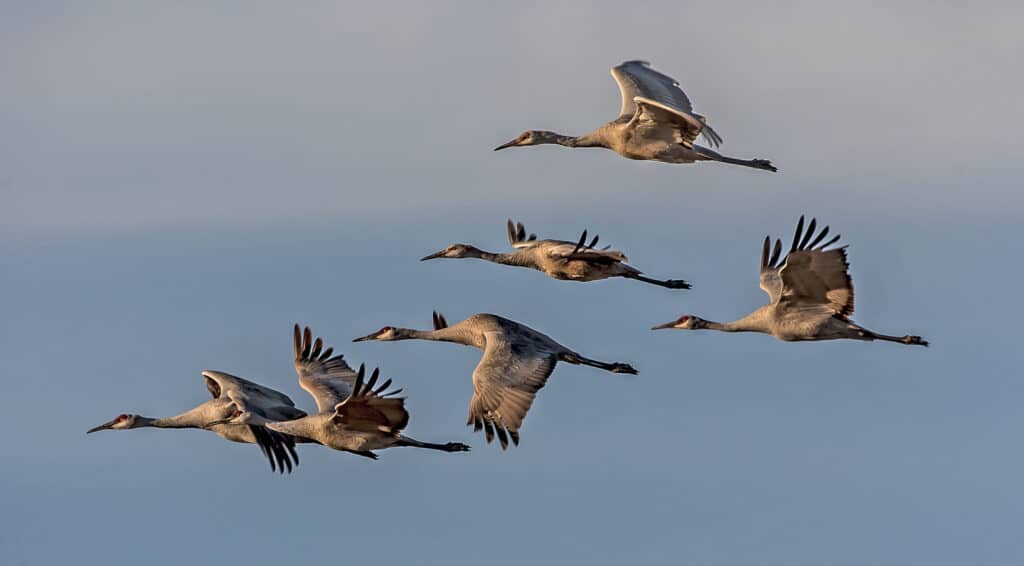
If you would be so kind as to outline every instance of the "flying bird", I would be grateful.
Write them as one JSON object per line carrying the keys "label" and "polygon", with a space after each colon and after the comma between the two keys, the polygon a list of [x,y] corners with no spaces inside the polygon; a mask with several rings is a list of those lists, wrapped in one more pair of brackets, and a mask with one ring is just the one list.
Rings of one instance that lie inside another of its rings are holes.
{"label": "flying bird", "polygon": [[386,326],[375,332],[352,341],[357,342],[370,340],[389,341],[416,339],[451,342],[474,347],[484,352],[472,375],[474,393],[471,400],[467,425],[472,425],[475,431],[484,430],[488,444],[497,436],[503,449],[507,449],[509,441],[518,446],[520,438],[519,429],[537,393],[545,384],[558,362],[587,365],[615,373],[637,374],[631,365],[623,363],[607,363],[589,359],[562,345],[545,335],[522,324],[491,314],[475,314],[461,322],[450,326],[441,314],[433,312],[433,331]]}
{"label": "flying bird", "polygon": [[124,430],[148,427],[163,428],[189,428],[209,430],[230,441],[257,444],[271,463],[271,469],[291,472],[293,465],[299,464],[294,438],[257,425],[224,423],[211,425],[213,421],[222,420],[235,413],[239,407],[268,419],[277,420],[295,419],[306,414],[297,408],[288,396],[275,390],[226,373],[210,370],[201,372],[212,398],[188,411],[171,417],[152,418],[134,414],[121,414],[112,420],[87,431],[91,433],[103,430]]}
{"label": "flying bird", "polygon": [[710,321],[691,315],[683,315],[679,319],[657,326],[652,329],[708,329],[729,332],[758,332],[768,334],[785,341],[852,339],[868,341],[879,340],[915,345],[928,346],[928,342],[915,335],[891,336],[871,331],[853,322],[850,317],[854,310],[854,292],[852,280],[848,272],[846,246],[828,249],[840,239],[838,235],[824,243],[830,229],[826,225],[815,237],[816,219],[812,219],[804,233],[804,217],[800,216],[790,250],[780,265],[782,241],[777,239],[772,250],[770,236],[765,238],[762,249],[760,276],[760,286],[769,296],[770,302],[739,320],[723,323]]}
{"label": "flying bird", "polygon": [[290,420],[268,419],[265,415],[240,409],[223,422],[260,425],[281,434],[318,443],[336,450],[348,452],[373,459],[379,457],[373,451],[392,447],[405,446],[437,450],[447,452],[462,452],[471,449],[468,445],[456,442],[438,444],[418,441],[402,434],[409,421],[409,414],[404,405],[404,398],[395,396],[402,390],[387,391],[392,382],[388,379],[378,385],[379,369],[374,369],[367,380],[365,366],[361,365],[358,371],[353,371],[341,355],[332,356],[333,348],[324,348],[323,340],[318,337],[314,340],[309,326],[302,332],[296,323],[294,330],[294,363],[300,386],[315,399],[319,413]]}
{"label": "flying bird", "polygon": [[721,155],[712,149],[695,144],[697,137],[702,136],[711,146],[718,147],[723,140],[707,123],[706,118],[694,112],[690,100],[680,88],[677,81],[651,68],[647,61],[626,61],[610,70],[619,87],[622,100],[620,113],[616,119],[587,134],[576,137],[563,135],[548,131],[529,130],[512,140],[499,146],[495,150],[544,144],[556,144],[568,147],[598,147],[610,149],[624,157],[636,160],[651,160],[669,163],[691,163],[699,161],[713,161],[775,172],[777,168],[765,159],[746,160]]}
{"label": "flying bird", "polygon": [[422,261],[440,258],[475,258],[499,264],[532,268],[542,272],[555,279],[586,282],[616,277],[628,278],[671,289],[690,289],[690,285],[685,280],[658,280],[644,276],[641,271],[625,263],[627,257],[621,251],[613,250],[608,247],[596,248],[600,236],[596,235],[587,243],[587,231],[584,230],[578,242],[546,239],[539,241],[534,233],[527,236],[522,223],[514,224],[510,218],[507,224],[509,242],[513,250],[511,253],[496,253],[488,252],[467,244],[454,243],[440,251],[421,258]]}

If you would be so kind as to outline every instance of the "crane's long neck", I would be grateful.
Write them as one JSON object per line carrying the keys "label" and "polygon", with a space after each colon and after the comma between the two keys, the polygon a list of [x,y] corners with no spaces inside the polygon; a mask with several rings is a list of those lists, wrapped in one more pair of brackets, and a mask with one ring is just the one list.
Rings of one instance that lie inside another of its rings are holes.
{"label": "crane's long neck", "polygon": [[609,147],[600,129],[577,137],[572,136],[568,136],[552,132],[545,132],[542,138],[535,143],[540,144],[555,144],[573,148],[582,147]]}
{"label": "crane's long neck", "polygon": [[750,332],[771,333],[766,315],[759,310],[740,319],[730,322],[726,322],[704,321],[701,328],[727,332]]}
{"label": "crane's long neck", "polygon": [[[212,418],[206,413],[204,405],[200,406],[180,414],[172,416],[160,418],[156,418],[138,417],[135,428],[142,427],[171,428],[203,428]],[[142,423],[138,423],[141,419]]]}
{"label": "crane's long neck", "polygon": [[464,330],[458,326],[433,330],[401,329],[396,329],[396,333],[399,339],[415,339],[450,342],[472,346],[476,346],[476,340],[474,340],[473,334]]}
{"label": "crane's long neck", "polygon": [[477,257],[482,260],[505,265],[525,267],[533,267],[532,263],[526,255],[518,252],[506,253],[493,253],[482,250],[478,250]]}

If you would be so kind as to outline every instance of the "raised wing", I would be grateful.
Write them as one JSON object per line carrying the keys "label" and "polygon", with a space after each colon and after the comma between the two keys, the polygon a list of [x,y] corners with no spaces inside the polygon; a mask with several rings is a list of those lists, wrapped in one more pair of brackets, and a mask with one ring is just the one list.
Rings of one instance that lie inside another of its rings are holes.
{"label": "raised wing", "polygon": [[519,442],[519,429],[537,393],[545,384],[558,360],[554,353],[537,350],[527,351],[512,342],[501,332],[484,332],[486,343],[483,356],[473,373],[474,394],[471,400],[467,425],[473,424],[475,432],[484,429],[488,444],[497,436],[503,449],[507,448],[510,439],[517,446]]}
{"label": "raised wing", "polygon": [[692,113],[692,105],[685,93],[679,87],[679,83],[674,79],[651,68],[649,62],[637,60],[625,62],[611,69],[611,74],[619,86],[622,99],[620,118],[632,116],[636,110],[634,99],[640,97],[651,99],[665,103],[683,112]]}
{"label": "raised wing", "polygon": [[214,399],[218,399],[226,395],[230,397],[234,394],[243,396],[262,407],[267,407],[280,405],[295,408],[294,402],[286,395],[276,390],[227,373],[216,371],[203,371],[202,373],[209,391]]}
{"label": "raised wing", "polygon": [[335,414],[332,421],[348,430],[363,432],[382,432],[388,434],[397,434],[408,425],[409,415],[404,406],[404,398],[393,396],[401,390],[384,392],[391,384],[390,378],[377,387],[379,368],[375,368],[368,381],[364,381],[366,367],[362,364],[357,372],[352,394],[335,407]]}
{"label": "raised wing", "polygon": [[[289,397],[275,390],[226,373],[214,371],[204,371],[203,375],[208,388],[215,399],[229,399],[239,412],[251,412],[269,421],[291,420],[305,416],[304,412],[296,408]],[[293,438],[258,425],[247,425],[255,442],[269,461],[272,469],[290,473],[294,465],[298,465],[298,457]]]}
{"label": "raised wing", "polygon": [[293,328],[293,341],[295,358],[294,363],[301,387],[315,399],[319,412],[333,411],[335,406],[352,394],[357,375],[345,361],[343,355],[331,356],[333,348],[323,349],[323,341],[318,336],[314,341],[311,330],[308,326],[301,333],[298,323]]}
{"label": "raised wing", "polygon": [[596,248],[600,236],[597,235],[587,244],[587,230],[584,230],[578,242],[574,244],[570,242],[549,240],[542,241],[545,245],[545,252],[552,257],[562,259],[572,259],[589,261],[599,263],[614,263],[627,261],[627,257],[621,251],[611,250],[609,246],[600,249]]}
{"label": "raised wing", "polygon": [[821,243],[828,234],[828,226],[815,236],[816,219],[812,219],[804,233],[804,216],[798,222],[791,249],[777,275],[782,284],[775,302],[782,308],[802,308],[821,305],[829,308],[832,314],[846,317],[854,312],[854,293],[852,280],[849,275],[846,248],[825,249],[838,240],[838,235],[825,243]]}
{"label": "raised wing", "polygon": [[530,233],[528,237],[524,227],[521,222],[514,224],[512,220],[508,219],[507,224],[508,236],[510,245],[514,249],[529,247],[536,244],[537,240],[536,234]]}
{"label": "raised wing", "polygon": [[[622,104],[618,120],[636,119],[642,103],[650,106],[647,112],[664,120],[675,122],[684,121],[684,137],[691,145],[698,135],[703,132],[706,140],[713,146],[719,146],[723,139],[706,124],[706,118],[693,112],[692,105],[686,94],[682,91],[677,81],[651,68],[649,63],[644,61],[628,61],[613,68],[610,72],[620,88]],[[655,109],[661,109],[669,114],[661,116]]]}

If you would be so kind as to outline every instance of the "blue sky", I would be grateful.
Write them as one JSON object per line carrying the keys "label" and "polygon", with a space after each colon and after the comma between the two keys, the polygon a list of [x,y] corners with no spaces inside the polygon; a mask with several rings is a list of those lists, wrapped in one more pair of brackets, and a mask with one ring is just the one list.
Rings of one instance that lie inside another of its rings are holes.
{"label": "blue sky", "polygon": [[[749,564],[1018,564],[1024,557],[1017,526],[1024,518],[1020,361],[1017,339],[1022,167],[1019,156],[1022,8],[1006,2],[969,6],[755,3],[610,5],[525,3],[501,7],[462,3],[396,6],[99,2],[0,6],[0,313],[0,422],[9,433],[0,479],[0,558],[4,564],[86,563],[305,563],[324,560],[437,563],[535,562]],[[85,436],[83,431],[124,411],[156,416],[176,413],[206,399],[200,369],[227,370],[288,392],[303,408],[313,407],[291,369],[290,334],[294,322],[309,324],[354,362],[378,365],[408,393],[413,438],[472,443],[470,455],[388,449],[377,463],[305,446],[296,474],[272,476],[256,450],[197,431],[136,431]],[[849,243],[859,322],[881,332],[922,334],[931,349],[853,342],[785,344],[764,336],[648,331],[649,327],[687,312],[718,320],[742,316],[766,300],[756,281],[761,239],[767,234],[788,237],[802,212],[829,224]],[[454,322],[476,312],[493,312],[524,322],[591,357],[634,363],[641,375],[628,377],[567,365],[558,368],[524,423],[522,446],[504,453],[464,427],[477,351],[439,343],[351,344],[348,340],[388,324],[426,328],[435,308]],[[633,57],[647,59],[679,80],[734,156],[771,158],[778,175],[717,165],[674,166],[626,161],[607,151],[550,147],[490,152],[528,127],[579,135],[615,116],[620,101],[608,67]],[[455,240],[500,250],[509,215],[540,235],[570,239],[587,227],[653,276],[687,278],[693,291],[669,291],[626,281],[573,285],[527,271],[469,261],[420,263],[416,259]]]}

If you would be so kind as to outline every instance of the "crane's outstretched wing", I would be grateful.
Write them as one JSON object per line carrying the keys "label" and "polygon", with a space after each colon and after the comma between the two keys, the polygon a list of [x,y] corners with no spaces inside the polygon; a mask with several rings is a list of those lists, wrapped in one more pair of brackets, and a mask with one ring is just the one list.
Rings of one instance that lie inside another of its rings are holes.
{"label": "crane's outstretched wing", "polygon": [[[701,132],[711,146],[716,147],[721,144],[722,139],[713,129],[706,125],[706,118],[693,112],[692,105],[686,94],[682,91],[677,81],[651,68],[649,63],[644,61],[628,61],[611,69],[611,74],[619,86],[622,99],[622,105],[618,119],[624,121],[639,117],[640,105],[645,104],[650,108],[646,111],[665,121],[679,122],[685,132],[684,137],[690,145]],[[665,111],[666,115],[659,115],[657,109]]]}
{"label": "crane's outstretched wing", "polygon": [[524,227],[521,222],[514,224],[512,220],[508,218],[507,225],[509,243],[513,249],[528,247],[535,245],[537,241],[537,234],[530,233],[528,237]]}
{"label": "crane's outstretched wing", "polygon": [[798,309],[816,306],[826,306],[832,314],[847,317],[854,312],[854,292],[852,280],[848,272],[848,264],[845,246],[833,249],[825,249],[840,239],[838,235],[822,244],[829,231],[827,226],[815,236],[816,220],[812,218],[804,233],[804,217],[800,216],[790,251],[780,267],[774,267],[782,243],[777,242],[771,258],[766,262],[769,239],[765,241],[762,253],[762,285],[780,308]]}
{"label": "crane's outstretched wing", "polygon": [[320,412],[333,411],[335,406],[343,401],[352,393],[357,375],[345,361],[343,355],[331,356],[333,348],[323,349],[323,341],[318,336],[314,342],[311,330],[308,326],[301,333],[298,323],[293,328],[294,362],[300,386],[314,398]]}
{"label": "crane's outstretched wing", "polygon": [[488,444],[497,436],[503,449],[507,448],[510,439],[517,446],[519,442],[519,429],[537,393],[545,384],[557,362],[557,356],[553,353],[538,351],[524,351],[511,342],[502,332],[484,332],[486,343],[483,356],[473,373],[474,394],[471,400],[467,425],[473,424],[475,432],[484,429]]}
{"label": "crane's outstretched wing", "polygon": [[[226,398],[231,401],[239,412],[251,412],[269,421],[290,420],[306,416],[306,413],[296,408],[288,396],[275,390],[232,375],[216,371],[202,371],[209,392],[216,399]],[[255,441],[269,461],[273,470],[284,473],[286,469],[290,473],[294,465],[299,464],[294,439],[288,435],[275,432],[259,425],[237,425],[247,426]]]}
{"label": "crane's outstretched wing", "polygon": [[400,391],[384,392],[391,384],[390,378],[377,387],[379,368],[375,368],[368,381],[364,382],[365,366],[361,365],[357,373],[352,393],[334,408],[333,422],[351,431],[368,432],[383,432],[389,434],[397,434],[408,425],[409,415],[404,406],[404,398],[391,396]]}
{"label": "crane's outstretched wing", "polygon": [[583,231],[581,238],[578,242],[548,239],[538,240],[535,234],[531,233],[527,236],[523,223],[515,223],[509,218],[508,223],[508,234],[511,247],[518,249],[541,246],[546,255],[556,259],[574,259],[590,261],[600,263],[613,263],[627,261],[627,257],[621,251],[611,250],[609,245],[599,249],[596,247],[599,240],[599,235],[595,235],[591,241],[587,243],[587,230]]}

